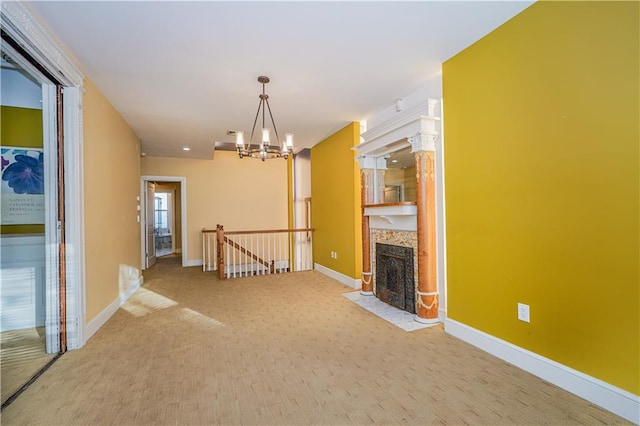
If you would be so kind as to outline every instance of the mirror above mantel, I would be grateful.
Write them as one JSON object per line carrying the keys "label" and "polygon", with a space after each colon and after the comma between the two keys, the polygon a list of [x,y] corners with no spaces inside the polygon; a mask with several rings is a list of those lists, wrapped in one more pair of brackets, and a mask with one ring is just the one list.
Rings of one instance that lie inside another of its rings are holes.
{"label": "mirror above mantel", "polygon": [[435,107],[438,100],[429,98],[423,103],[419,103],[406,110],[398,111],[395,116],[362,133],[362,143],[355,147],[358,153],[357,157],[366,189],[366,193],[362,204],[386,204],[413,201],[417,201],[416,184],[416,153],[424,151],[435,151],[434,141],[436,136],[439,132],[440,118],[436,116]]}
{"label": "mirror above mantel", "polygon": [[386,161],[386,169],[384,173],[384,187],[382,191],[382,199],[376,201],[384,204],[404,202],[416,202],[416,184],[415,180],[416,172],[415,158],[407,142],[407,146],[399,150],[383,156]]}

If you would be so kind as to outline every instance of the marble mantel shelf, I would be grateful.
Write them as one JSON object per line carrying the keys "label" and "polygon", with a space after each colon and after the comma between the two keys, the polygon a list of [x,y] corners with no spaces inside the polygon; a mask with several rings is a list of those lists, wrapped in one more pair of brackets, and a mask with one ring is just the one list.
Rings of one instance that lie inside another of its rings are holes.
{"label": "marble mantel shelf", "polygon": [[392,216],[417,215],[417,207],[415,202],[397,202],[399,203],[375,204],[364,205],[364,214],[368,216]]}
{"label": "marble mantel shelf", "polygon": [[370,228],[375,229],[402,230],[407,231],[417,231],[417,220],[416,222],[417,208],[415,202],[402,202],[398,203],[367,205],[364,206],[364,215],[370,217]]}

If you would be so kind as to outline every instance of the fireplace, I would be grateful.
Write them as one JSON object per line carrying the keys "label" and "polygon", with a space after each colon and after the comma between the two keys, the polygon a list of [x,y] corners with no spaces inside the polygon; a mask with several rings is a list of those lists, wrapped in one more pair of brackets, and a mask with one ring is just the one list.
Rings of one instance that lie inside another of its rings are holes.
{"label": "fireplace", "polygon": [[415,302],[414,265],[413,248],[380,243],[376,243],[375,247],[376,255],[376,266],[375,270],[376,278],[376,285],[375,294],[381,300],[393,306],[411,313],[416,313]]}

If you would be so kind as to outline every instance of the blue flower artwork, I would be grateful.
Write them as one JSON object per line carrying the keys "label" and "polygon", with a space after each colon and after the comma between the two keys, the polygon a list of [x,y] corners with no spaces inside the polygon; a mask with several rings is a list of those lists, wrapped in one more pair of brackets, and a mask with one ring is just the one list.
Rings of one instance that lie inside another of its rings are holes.
{"label": "blue flower artwork", "polygon": [[44,180],[43,157],[43,153],[39,153],[37,157],[22,154],[14,155],[14,161],[4,168],[2,175],[2,180],[8,182],[9,187],[13,189],[14,193],[19,194],[44,194]]}
{"label": "blue flower artwork", "polygon": [[1,146],[0,209],[0,223],[4,225],[25,224],[43,224],[45,220],[44,183],[45,178],[44,171],[44,157],[42,148],[30,148]]}

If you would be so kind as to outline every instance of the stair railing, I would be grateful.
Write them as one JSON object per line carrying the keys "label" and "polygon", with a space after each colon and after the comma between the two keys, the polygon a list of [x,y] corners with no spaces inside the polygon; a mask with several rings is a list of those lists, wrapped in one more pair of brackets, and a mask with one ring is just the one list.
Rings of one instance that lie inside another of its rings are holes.
{"label": "stair railing", "polygon": [[309,270],[313,269],[312,236],[314,230],[310,228],[298,229],[258,230],[246,231],[225,231],[222,225],[217,225],[215,230],[202,229],[203,259],[203,271],[217,270],[220,279],[232,278]]}

